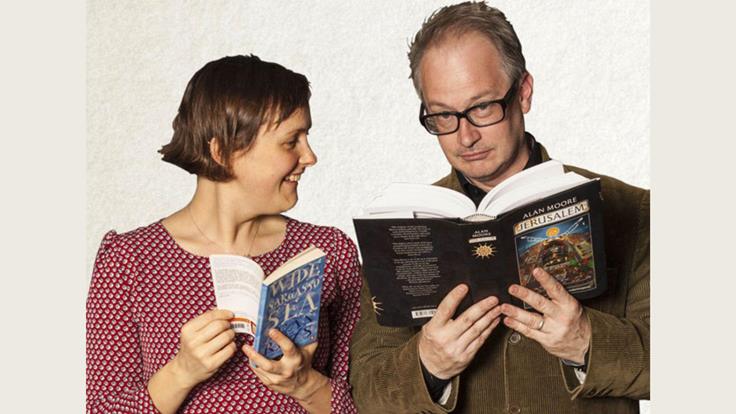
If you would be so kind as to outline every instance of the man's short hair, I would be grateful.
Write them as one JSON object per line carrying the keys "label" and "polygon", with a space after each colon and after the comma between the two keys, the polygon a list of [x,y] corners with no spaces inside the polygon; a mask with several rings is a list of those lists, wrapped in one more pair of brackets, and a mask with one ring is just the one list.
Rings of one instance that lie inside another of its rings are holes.
{"label": "man's short hair", "polygon": [[423,98],[421,90],[419,68],[421,60],[427,49],[451,36],[458,37],[471,32],[476,32],[486,37],[498,50],[502,57],[502,63],[504,71],[512,83],[521,79],[526,72],[525,59],[522,53],[522,46],[512,26],[501,11],[482,2],[464,2],[444,7],[437,10],[427,18],[413,40],[408,54],[411,72],[410,76],[419,97]]}
{"label": "man's short hair", "polygon": [[[311,94],[307,78],[276,63],[262,61],[255,55],[245,56],[240,55],[225,57],[208,63],[195,73],[187,85],[177,114],[173,121],[174,132],[171,141],[160,149],[164,161],[174,164],[193,174],[217,181],[227,181],[233,178],[230,162],[234,152],[249,147],[264,124],[270,128],[291,116],[297,109],[307,108]],[[216,139],[219,147],[219,158],[224,165],[218,164],[210,153],[210,139]]]}

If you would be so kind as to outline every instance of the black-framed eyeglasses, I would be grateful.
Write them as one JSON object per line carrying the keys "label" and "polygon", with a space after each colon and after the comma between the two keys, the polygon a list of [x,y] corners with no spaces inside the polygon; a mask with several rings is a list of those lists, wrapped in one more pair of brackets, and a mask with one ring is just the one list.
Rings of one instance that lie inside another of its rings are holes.
{"label": "black-framed eyeglasses", "polygon": [[477,127],[484,127],[496,124],[504,120],[507,107],[517,91],[517,83],[514,82],[503,98],[479,103],[468,108],[461,112],[446,111],[437,113],[425,114],[426,108],[423,102],[420,107],[419,120],[428,132],[434,135],[444,135],[456,132],[459,128],[461,118],[465,118],[473,125]]}

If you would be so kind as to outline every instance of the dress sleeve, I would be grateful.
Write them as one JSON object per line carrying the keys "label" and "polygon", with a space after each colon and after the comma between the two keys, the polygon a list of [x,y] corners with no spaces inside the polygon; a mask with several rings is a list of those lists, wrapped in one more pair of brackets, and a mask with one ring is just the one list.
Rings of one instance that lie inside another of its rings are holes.
{"label": "dress sleeve", "polygon": [[330,347],[331,362],[329,368],[332,393],[331,407],[333,413],[358,413],[352,399],[350,386],[348,381],[349,365],[349,348],[352,335],[356,324],[360,316],[360,301],[359,297],[362,283],[360,275],[360,266],[355,245],[346,235],[339,230],[335,230],[335,250],[334,263],[337,280],[338,295],[329,321],[331,342]]}
{"label": "dress sleeve", "polygon": [[586,398],[607,396],[624,397],[635,399],[648,399],[650,393],[650,272],[649,191],[642,196],[639,204],[636,231],[632,235],[635,239],[633,258],[630,269],[626,272],[628,276],[626,298],[625,315],[620,317],[590,308],[585,309],[591,324],[592,331],[588,365],[585,381],[581,384],[574,382],[569,373],[572,369],[563,367],[563,373],[567,387],[573,398],[580,397]]}
{"label": "dress sleeve", "polygon": [[147,389],[142,370],[142,358],[131,298],[132,289],[131,282],[135,273],[134,261],[121,245],[119,237],[113,230],[105,235],[96,258],[86,305],[86,395],[87,413],[160,413],[153,404]]}

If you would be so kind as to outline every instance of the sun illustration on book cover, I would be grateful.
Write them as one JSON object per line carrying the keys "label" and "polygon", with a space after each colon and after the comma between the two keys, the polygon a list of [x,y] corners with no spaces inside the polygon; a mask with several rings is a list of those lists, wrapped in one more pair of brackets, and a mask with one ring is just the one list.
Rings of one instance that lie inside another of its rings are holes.
{"label": "sun illustration on book cover", "polygon": [[376,299],[376,296],[372,296],[371,300],[372,302],[373,308],[376,315],[380,315],[383,310],[382,306],[381,308],[382,302],[378,302]]}
{"label": "sun illustration on book cover", "polygon": [[547,229],[546,234],[547,237],[550,238],[554,237],[558,235],[560,230],[558,227],[554,226]]}
{"label": "sun illustration on book cover", "polygon": [[480,258],[488,258],[492,257],[496,253],[496,249],[493,245],[487,244],[481,244],[474,247],[473,252],[473,256]]}

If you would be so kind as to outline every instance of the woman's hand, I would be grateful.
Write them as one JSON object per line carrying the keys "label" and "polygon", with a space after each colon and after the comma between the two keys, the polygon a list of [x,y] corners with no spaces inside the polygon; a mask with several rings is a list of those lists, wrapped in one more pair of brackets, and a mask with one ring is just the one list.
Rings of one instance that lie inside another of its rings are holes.
{"label": "woman's hand", "polygon": [[235,333],[231,328],[229,320],[235,315],[229,310],[212,309],[188,321],[181,329],[180,342],[180,348],[177,354],[171,362],[172,366],[185,386],[193,387],[212,376],[229,358],[233,356],[237,348],[234,341]]}
{"label": "woman's hand", "polygon": [[296,347],[292,341],[278,330],[272,328],[269,332],[269,337],[283,350],[283,357],[279,360],[270,360],[258,353],[250,346],[244,344],[243,351],[257,367],[250,366],[252,370],[267,387],[274,391],[288,395],[296,400],[306,409],[311,412],[320,412],[322,411],[309,409],[316,406],[325,407],[325,402],[329,412],[329,406],[331,394],[328,378],[312,368],[312,359],[317,347],[317,343],[313,343],[301,348]]}
{"label": "woman's hand", "polygon": [[212,376],[236,351],[236,346],[234,341],[235,333],[230,327],[229,319],[235,317],[232,312],[226,310],[212,309],[190,320],[182,327],[180,337],[180,348],[176,356],[152,376],[148,383],[148,391],[154,405],[162,414],[172,414],[176,412],[193,387]]}

